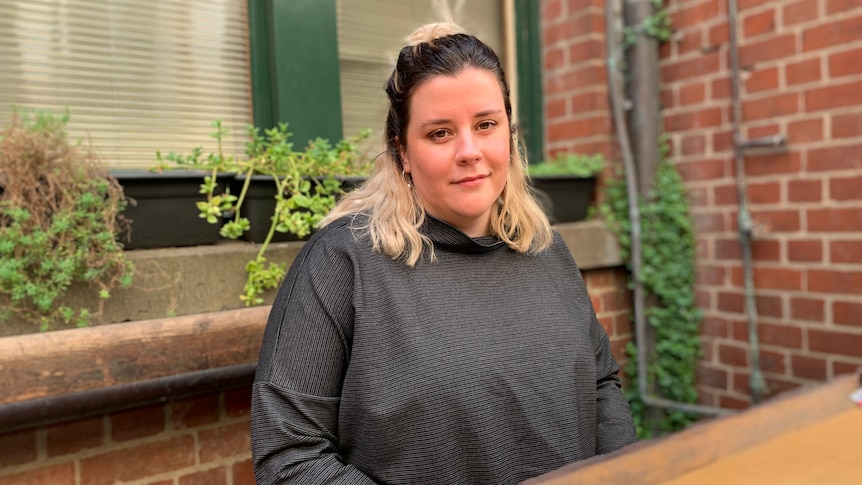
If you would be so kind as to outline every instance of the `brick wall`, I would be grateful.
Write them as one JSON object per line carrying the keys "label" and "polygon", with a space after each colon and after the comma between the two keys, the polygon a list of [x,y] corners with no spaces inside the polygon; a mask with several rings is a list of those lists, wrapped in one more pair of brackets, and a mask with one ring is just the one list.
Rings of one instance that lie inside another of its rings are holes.
{"label": "brick wall", "polygon": [[249,412],[250,386],[216,393],[176,400],[162,404],[140,407],[120,412],[32,429],[27,429],[0,435],[0,485],[90,485],[119,483],[142,485],[254,485],[249,446]]}
{"label": "brick wall", "polygon": [[[862,366],[862,113],[862,3],[850,0],[739,0],[738,32],[741,65],[742,139],[751,139],[780,134],[789,140],[784,149],[746,151],[745,164],[749,200],[758,233],[753,248],[761,362],[770,394],[819,382]],[[737,235],[737,205],[732,138],[732,111],[727,0],[690,0],[669,3],[676,35],[662,46],[660,66],[664,129],[671,137],[673,158],[691,193],[698,238],[698,299],[706,317],[703,328],[703,357],[699,371],[701,403],[736,408],[749,406],[749,355],[740,244]],[[607,108],[602,48],[595,41],[603,30],[604,0],[542,0],[547,127],[547,147],[611,152],[612,135]],[[581,120],[593,120],[592,131],[584,130]]]}

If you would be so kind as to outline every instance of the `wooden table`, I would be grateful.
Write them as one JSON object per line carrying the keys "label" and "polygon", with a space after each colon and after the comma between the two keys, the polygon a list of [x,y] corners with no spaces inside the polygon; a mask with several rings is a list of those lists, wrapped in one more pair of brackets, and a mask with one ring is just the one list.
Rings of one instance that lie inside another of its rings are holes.
{"label": "wooden table", "polygon": [[615,453],[576,463],[526,482],[532,485],[561,485],[594,483],[611,484],[717,485],[734,484],[827,484],[831,485],[862,484],[862,407],[851,401],[850,395],[862,385],[859,375],[845,375],[817,388],[793,391],[734,415],[704,421],[671,436],[639,442]]}

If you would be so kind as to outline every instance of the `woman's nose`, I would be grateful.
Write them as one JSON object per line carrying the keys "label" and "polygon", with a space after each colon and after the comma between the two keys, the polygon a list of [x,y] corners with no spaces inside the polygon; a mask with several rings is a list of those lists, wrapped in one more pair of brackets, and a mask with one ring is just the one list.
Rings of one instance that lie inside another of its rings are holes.
{"label": "woman's nose", "polygon": [[473,133],[459,137],[459,139],[457,159],[458,163],[476,163],[481,157],[481,151]]}

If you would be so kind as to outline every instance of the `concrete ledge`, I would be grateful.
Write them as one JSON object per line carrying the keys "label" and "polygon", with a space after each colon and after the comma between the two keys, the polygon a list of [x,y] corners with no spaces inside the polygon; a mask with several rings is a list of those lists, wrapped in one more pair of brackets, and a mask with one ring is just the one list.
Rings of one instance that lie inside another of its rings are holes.
{"label": "concrete ledge", "polygon": [[[130,288],[113,290],[110,300],[100,300],[80,287],[71,288],[66,300],[76,307],[92,308],[92,325],[97,325],[180,316],[245,308],[244,303],[238,299],[246,281],[245,264],[256,256],[260,246],[252,243],[224,240],[217,245],[128,251],[127,255],[135,264],[136,272],[133,284]],[[555,229],[563,236],[579,266],[584,270],[623,265],[616,239],[601,220],[556,225]],[[304,243],[300,242],[271,243],[266,255],[268,261],[291,264]],[[28,322],[14,321],[0,324],[0,336],[38,332],[36,325]],[[271,304],[275,294],[274,289],[266,296],[264,304]],[[57,325],[54,330],[65,328]]]}

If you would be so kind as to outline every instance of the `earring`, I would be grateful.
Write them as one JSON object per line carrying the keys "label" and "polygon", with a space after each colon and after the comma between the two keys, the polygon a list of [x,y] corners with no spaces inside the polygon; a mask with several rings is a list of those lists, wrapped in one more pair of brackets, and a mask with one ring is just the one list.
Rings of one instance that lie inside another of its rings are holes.
{"label": "earring", "polygon": [[403,169],[402,170],[401,174],[403,179],[405,179],[406,183],[408,189],[412,189],[412,176]]}

